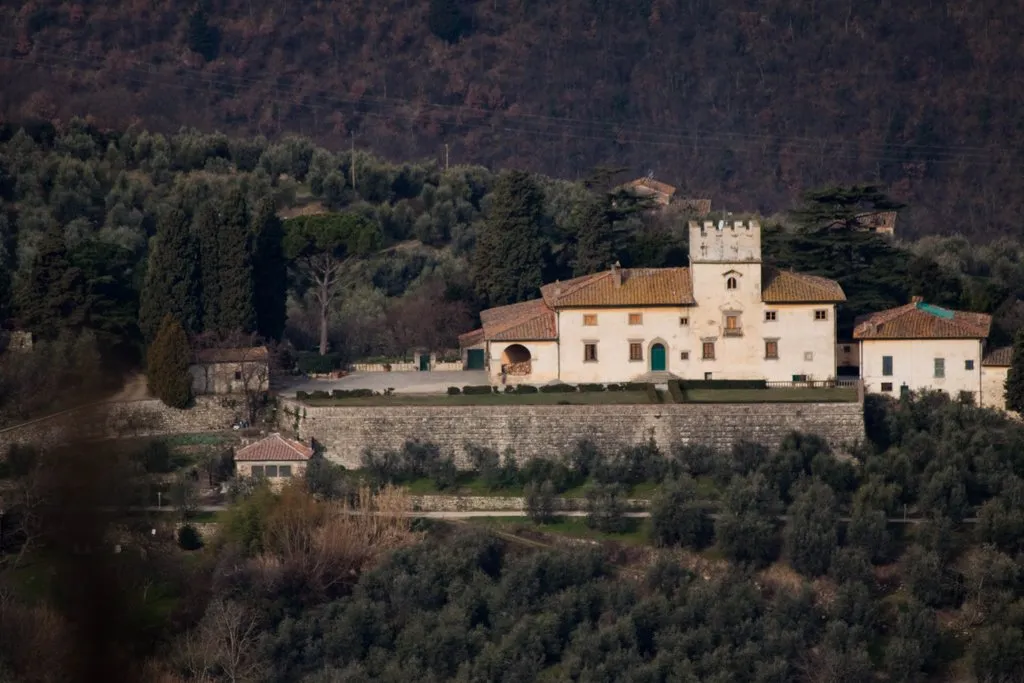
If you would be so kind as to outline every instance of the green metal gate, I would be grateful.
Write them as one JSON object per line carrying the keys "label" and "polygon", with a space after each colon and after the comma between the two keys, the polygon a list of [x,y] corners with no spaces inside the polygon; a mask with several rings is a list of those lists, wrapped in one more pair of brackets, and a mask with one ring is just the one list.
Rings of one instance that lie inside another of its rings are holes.
{"label": "green metal gate", "polygon": [[419,371],[430,371],[430,354],[423,354],[419,356]]}
{"label": "green metal gate", "polygon": [[467,370],[483,370],[485,366],[485,355],[483,349],[469,349],[467,356]]}

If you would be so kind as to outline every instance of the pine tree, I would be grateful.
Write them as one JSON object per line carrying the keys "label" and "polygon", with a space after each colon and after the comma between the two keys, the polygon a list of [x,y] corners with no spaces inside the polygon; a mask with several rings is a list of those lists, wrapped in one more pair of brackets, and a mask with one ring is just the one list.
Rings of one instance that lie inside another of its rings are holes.
{"label": "pine tree", "polygon": [[58,225],[53,225],[44,235],[29,270],[16,295],[16,304],[19,321],[24,328],[44,339],[55,339],[62,330],[77,330],[84,324],[86,314],[84,277],[81,270],[72,265],[66,245],[63,229]]}
{"label": "pine tree", "polygon": [[150,256],[140,303],[140,328],[146,340],[153,340],[165,315],[170,314],[179,321],[188,332],[197,333],[200,328],[199,250],[186,212],[180,206],[172,209],[161,220]]}
{"label": "pine tree", "polygon": [[150,391],[166,405],[177,408],[187,408],[192,398],[190,367],[191,362],[191,353],[185,331],[179,321],[168,313],[163,319],[157,334],[147,353],[147,377]]}
{"label": "pine tree", "polygon": [[571,219],[575,234],[575,252],[572,264],[574,277],[597,272],[609,268],[615,260],[614,231],[607,209],[606,202],[594,197],[574,208]]}
{"label": "pine tree", "polygon": [[1020,413],[1024,413],[1024,330],[1019,330],[1016,335],[1013,346],[1010,366],[1005,383],[1005,397],[1007,409]]}
{"label": "pine tree", "polygon": [[283,246],[284,234],[283,223],[275,213],[273,202],[268,200],[261,203],[257,210],[254,220],[255,245],[253,259],[256,328],[259,335],[268,339],[280,339],[283,333],[286,320],[287,274],[287,262],[284,255]]}
{"label": "pine tree", "polygon": [[256,317],[254,296],[253,255],[253,236],[248,208],[244,194],[239,190],[235,190],[226,199],[222,213],[222,219],[218,233],[219,298],[218,313],[219,317],[214,329],[223,335],[240,332],[249,333],[255,329]]}
{"label": "pine tree", "polygon": [[511,171],[503,174],[497,182],[493,193],[490,214],[479,233],[473,259],[473,270],[478,291],[490,305],[503,305],[536,297],[542,281],[546,250],[541,231],[543,211],[543,193],[529,174],[521,171]]}
{"label": "pine tree", "polygon": [[219,241],[220,223],[219,213],[212,202],[207,202],[199,209],[194,228],[199,250],[201,305],[201,322],[200,329],[204,331],[216,331],[220,325],[220,245]]}

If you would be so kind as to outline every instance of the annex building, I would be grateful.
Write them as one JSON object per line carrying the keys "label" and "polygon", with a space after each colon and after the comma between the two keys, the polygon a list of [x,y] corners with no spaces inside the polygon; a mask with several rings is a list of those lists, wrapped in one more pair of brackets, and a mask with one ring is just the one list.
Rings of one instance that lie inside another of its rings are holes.
{"label": "annex building", "polygon": [[762,263],[760,224],[754,221],[702,221],[689,223],[690,261],[689,268],[622,268],[614,264],[609,270],[542,286],[538,299],[482,311],[482,327],[459,338],[467,368],[487,368],[491,383],[613,383],[659,379],[765,379],[769,381],[820,381],[836,377],[836,305],[846,300],[841,287],[833,280],[769,267]]}

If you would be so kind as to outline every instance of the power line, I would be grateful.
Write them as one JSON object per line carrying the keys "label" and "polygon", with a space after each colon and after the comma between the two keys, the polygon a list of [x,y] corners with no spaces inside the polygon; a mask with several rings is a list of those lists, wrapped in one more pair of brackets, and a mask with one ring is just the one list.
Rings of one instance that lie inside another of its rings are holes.
{"label": "power line", "polygon": [[[302,95],[293,87],[284,87],[264,79],[240,76],[213,76],[193,71],[178,75],[178,80],[191,79],[205,86],[237,89],[258,85],[277,93],[262,97],[265,101],[313,110],[336,111],[341,106],[354,108],[361,115],[392,121],[417,121],[431,110],[472,117],[490,116],[503,122],[465,120],[460,116],[454,121],[446,121],[449,125],[559,138],[596,140],[628,145],[692,148],[696,151],[749,151],[755,147],[784,149],[786,154],[887,163],[926,162],[935,164],[996,163],[996,150],[988,148],[911,145],[871,144],[840,142],[812,138],[703,132],[675,133],[661,129],[654,131],[634,130],[624,134],[619,123],[538,115],[510,115],[504,112],[460,105],[421,103],[395,98],[350,98],[320,94]],[[38,49],[36,58],[0,56],[2,60],[49,68],[86,64],[98,69],[106,67],[101,60],[77,55],[68,51],[48,53]],[[118,75],[162,86],[190,90],[194,89],[180,82],[170,82],[153,65],[145,69],[133,67],[121,70]],[[912,152],[916,149],[933,149],[932,158],[912,158],[885,156],[892,153]],[[392,110],[383,112],[360,109],[372,105]],[[557,128],[553,130],[530,127],[536,122]],[[398,107],[426,110],[418,112],[396,111]],[[586,130],[587,127],[599,127],[604,130]],[[829,145],[838,145],[840,149],[829,149]],[[320,100],[320,105],[305,99]]]}

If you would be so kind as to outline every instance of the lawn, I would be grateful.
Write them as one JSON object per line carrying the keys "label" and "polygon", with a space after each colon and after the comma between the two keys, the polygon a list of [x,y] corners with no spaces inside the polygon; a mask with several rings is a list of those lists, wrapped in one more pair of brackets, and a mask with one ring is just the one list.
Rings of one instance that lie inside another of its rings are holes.
{"label": "lawn", "polygon": [[[442,395],[394,394],[390,396],[379,396],[351,398],[306,399],[305,403],[310,406],[372,407],[393,406],[500,406],[523,405],[570,405],[649,404],[651,401],[645,392],[635,391],[605,391],[599,392],[547,393],[523,394],[461,394],[452,396]],[[662,398],[669,400],[665,393]]]}
{"label": "lawn", "polygon": [[839,388],[779,388],[757,389],[686,389],[686,403],[761,403],[784,402],[853,402],[857,400],[857,388],[837,387]]}
{"label": "lawn", "polygon": [[564,536],[598,541],[609,540],[620,542],[629,545],[642,545],[650,543],[650,518],[627,518],[631,528],[623,534],[605,533],[587,527],[585,517],[560,517],[548,524],[535,525],[527,516],[516,517],[484,517],[470,518],[469,522],[509,533],[515,533],[519,531],[536,531]]}

